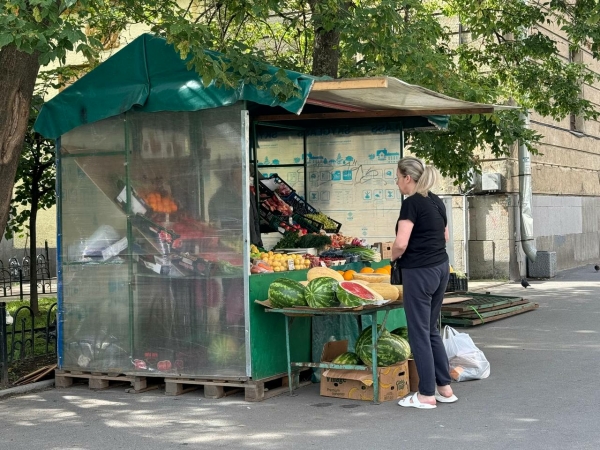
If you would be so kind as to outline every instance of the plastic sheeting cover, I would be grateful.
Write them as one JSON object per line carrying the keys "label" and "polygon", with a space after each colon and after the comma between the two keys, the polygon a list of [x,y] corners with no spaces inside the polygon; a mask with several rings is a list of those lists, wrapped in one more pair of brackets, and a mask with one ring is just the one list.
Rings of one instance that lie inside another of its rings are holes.
{"label": "plastic sheeting cover", "polygon": [[141,374],[200,376],[246,376],[246,349],[242,215],[241,106],[236,105],[209,112],[130,113],[73,130],[61,139],[59,183],[61,187],[59,200],[62,241],[62,290],[59,304],[62,332],[60,347],[64,369]]}

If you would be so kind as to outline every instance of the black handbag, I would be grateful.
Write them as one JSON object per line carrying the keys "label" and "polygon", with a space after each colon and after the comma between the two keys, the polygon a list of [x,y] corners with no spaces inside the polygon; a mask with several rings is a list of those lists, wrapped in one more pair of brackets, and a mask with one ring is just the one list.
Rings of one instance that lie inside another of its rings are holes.
{"label": "black handbag", "polygon": [[391,264],[392,268],[391,273],[391,284],[394,285],[402,285],[402,270],[400,266],[400,258],[396,258]]}

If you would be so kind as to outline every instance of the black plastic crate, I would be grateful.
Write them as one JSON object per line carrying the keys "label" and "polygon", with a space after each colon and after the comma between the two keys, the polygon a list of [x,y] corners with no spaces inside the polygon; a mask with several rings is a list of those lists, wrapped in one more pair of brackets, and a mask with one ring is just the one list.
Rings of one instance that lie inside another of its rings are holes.
{"label": "black plastic crate", "polygon": [[[296,192],[295,190],[280,177],[276,173],[267,178],[259,180],[259,184],[265,188],[269,190],[278,194],[281,198],[285,198]],[[266,185],[269,184],[269,186]]]}
{"label": "black plastic crate", "polygon": [[445,292],[468,292],[468,279],[465,277],[460,277],[455,273],[450,273],[448,284]]}
{"label": "black plastic crate", "polygon": [[308,231],[310,232],[317,233],[323,228],[323,225],[319,222],[303,216],[299,214],[293,214],[292,219],[297,223]]}

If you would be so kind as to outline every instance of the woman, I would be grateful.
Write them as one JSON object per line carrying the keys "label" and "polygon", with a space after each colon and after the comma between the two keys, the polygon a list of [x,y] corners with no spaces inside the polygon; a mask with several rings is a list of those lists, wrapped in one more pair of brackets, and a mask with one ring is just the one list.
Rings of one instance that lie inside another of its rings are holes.
{"label": "woman", "polygon": [[426,409],[436,408],[436,402],[449,403],[457,400],[450,385],[449,365],[445,349],[437,325],[443,299],[449,276],[449,260],[446,251],[446,243],[448,239],[447,217],[443,202],[428,190],[436,183],[437,171],[414,157],[405,157],[399,161],[397,172],[397,184],[402,194],[408,197],[403,201],[398,222],[396,226],[396,238],[392,247],[392,260],[399,258],[402,271],[404,305],[407,321],[409,340],[419,377],[419,392],[399,400],[399,406]]}

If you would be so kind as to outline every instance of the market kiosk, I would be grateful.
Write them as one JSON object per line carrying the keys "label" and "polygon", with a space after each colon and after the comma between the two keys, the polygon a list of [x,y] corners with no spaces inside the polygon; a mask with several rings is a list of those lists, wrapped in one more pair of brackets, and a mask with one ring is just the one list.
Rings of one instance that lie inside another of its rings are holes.
{"label": "market kiosk", "polygon": [[[204,84],[165,40],[146,33],[48,102],[39,115],[35,130],[57,142],[58,271],[58,363],[63,377],[91,376],[134,379],[143,390],[145,377],[165,377],[167,392],[180,393],[184,384],[246,387],[246,399],[265,399],[264,383],[287,375],[285,322],[254,301],[266,299],[268,287],[281,273],[250,274],[250,232],[262,191],[260,178],[280,177],[293,192],[294,198],[313,210],[287,220],[286,226],[315,226],[310,213],[326,215],[333,222],[316,224],[317,230],[332,226],[371,243],[389,238],[401,202],[395,191],[394,168],[403,151],[404,134],[410,131],[443,128],[448,114],[491,113],[493,106],[460,101],[388,77],[351,80],[324,80],[288,71],[301,95],[281,103],[267,90],[242,83],[234,90]],[[292,360],[311,361],[311,320],[299,317],[289,335]],[[277,216],[261,213],[264,241],[282,230]],[[286,277],[306,280],[306,269],[285,272]],[[365,263],[354,262],[344,268],[360,269]]]}

